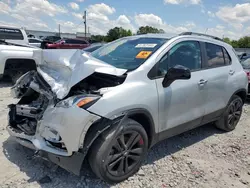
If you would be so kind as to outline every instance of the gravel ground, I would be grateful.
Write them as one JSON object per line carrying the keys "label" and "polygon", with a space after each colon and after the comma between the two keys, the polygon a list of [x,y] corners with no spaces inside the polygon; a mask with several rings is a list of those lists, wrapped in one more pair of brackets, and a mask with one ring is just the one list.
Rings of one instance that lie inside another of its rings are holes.
{"label": "gravel ground", "polygon": [[11,103],[15,102],[10,96],[9,90],[10,85],[4,83],[0,83],[0,177],[0,187],[5,188],[40,187],[44,188],[51,187],[55,188],[60,187],[64,188],[79,187],[155,187],[188,187],[192,188],[197,187],[203,187],[207,188],[216,187],[216,188],[225,187],[250,188],[250,120],[248,117],[250,114],[250,105],[246,104],[244,110],[240,123],[235,131],[228,133],[223,133],[210,124],[177,136],[162,142],[153,147],[149,153],[145,162],[137,174],[122,183],[114,185],[109,185],[95,177],[91,171],[87,163],[84,164],[83,175],[78,177],[50,163],[39,158],[34,157],[32,151],[14,142],[9,136],[5,128],[7,124],[7,105]]}

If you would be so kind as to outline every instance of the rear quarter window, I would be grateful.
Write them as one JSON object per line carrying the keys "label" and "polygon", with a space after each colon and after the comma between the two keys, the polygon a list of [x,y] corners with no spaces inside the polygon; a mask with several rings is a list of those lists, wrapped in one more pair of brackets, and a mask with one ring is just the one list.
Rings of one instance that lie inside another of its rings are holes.
{"label": "rear quarter window", "polygon": [[231,64],[231,58],[226,49],[224,48],[223,47],[223,51],[225,62],[226,66],[227,65]]}
{"label": "rear quarter window", "polygon": [[0,28],[0,39],[16,40],[23,40],[24,38],[22,33],[20,29],[4,28]]}

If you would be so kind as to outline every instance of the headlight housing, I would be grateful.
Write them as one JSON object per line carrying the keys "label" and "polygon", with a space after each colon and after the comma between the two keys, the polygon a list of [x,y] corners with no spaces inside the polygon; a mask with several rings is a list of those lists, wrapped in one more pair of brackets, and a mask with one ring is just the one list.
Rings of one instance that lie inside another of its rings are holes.
{"label": "headlight housing", "polygon": [[76,96],[70,97],[56,104],[56,107],[68,108],[74,105],[78,106],[80,108],[86,109],[88,108],[96,102],[100,97],[101,96],[91,95],[83,95],[85,96],[79,95],[81,96]]}

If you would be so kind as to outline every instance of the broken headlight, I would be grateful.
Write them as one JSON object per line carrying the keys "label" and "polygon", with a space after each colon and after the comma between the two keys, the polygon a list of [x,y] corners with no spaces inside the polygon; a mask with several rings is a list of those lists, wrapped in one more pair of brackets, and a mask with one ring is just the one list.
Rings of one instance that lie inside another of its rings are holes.
{"label": "broken headlight", "polygon": [[67,108],[71,107],[72,105],[76,105],[80,108],[86,109],[88,108],[96,102],[100,97],[101,96],[95,96],[91,95],[93,96],[79,96],[69,97],[69,98],[59,102],[59,103],[56,104],[56,107],[60,107]]}

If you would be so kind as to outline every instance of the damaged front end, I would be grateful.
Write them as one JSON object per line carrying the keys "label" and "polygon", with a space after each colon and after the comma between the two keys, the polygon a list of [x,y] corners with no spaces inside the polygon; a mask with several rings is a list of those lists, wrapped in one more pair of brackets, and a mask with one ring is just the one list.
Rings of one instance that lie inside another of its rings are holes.
{"label": "damaged front end", "polygon": [[[31,71],[22,76],[11,89],[12,97],[20,99],[18,103],[9,105],[9,122],[7,129],[10,135],[18,142],[26,147],[36,150],[39,154],[71,172],[79,175],[81,164],[86,154],[86,143],[84,143],[86,134],[90,127],[97,122],[101,122],[105,119],[105,124],[103,130],[105,130],[106,123],[110,121],[102,117],[97,114],[90,113],[87,109],[101,98],[106,89],[114,87],[124,82],[125,79],[124,70],[116,70],[112,67],[106,65],[103,69],[100,62],[91,61],[85,58],[86,62],[80,62],[87,65],[78,65],[70,62],[77,58],[82,59],[74,52],[69,62],[63,58],[62,62],[56,65],[44,57],[43,58],[46,64],[41,64],[37,71]],[[80,75],[79,68],[84,67],[86,75]],[[111,74],[106,73],[111,70]],[[68,81],[65,77],[69,76]],[[94,141],[89,137],[91,142]]]}

